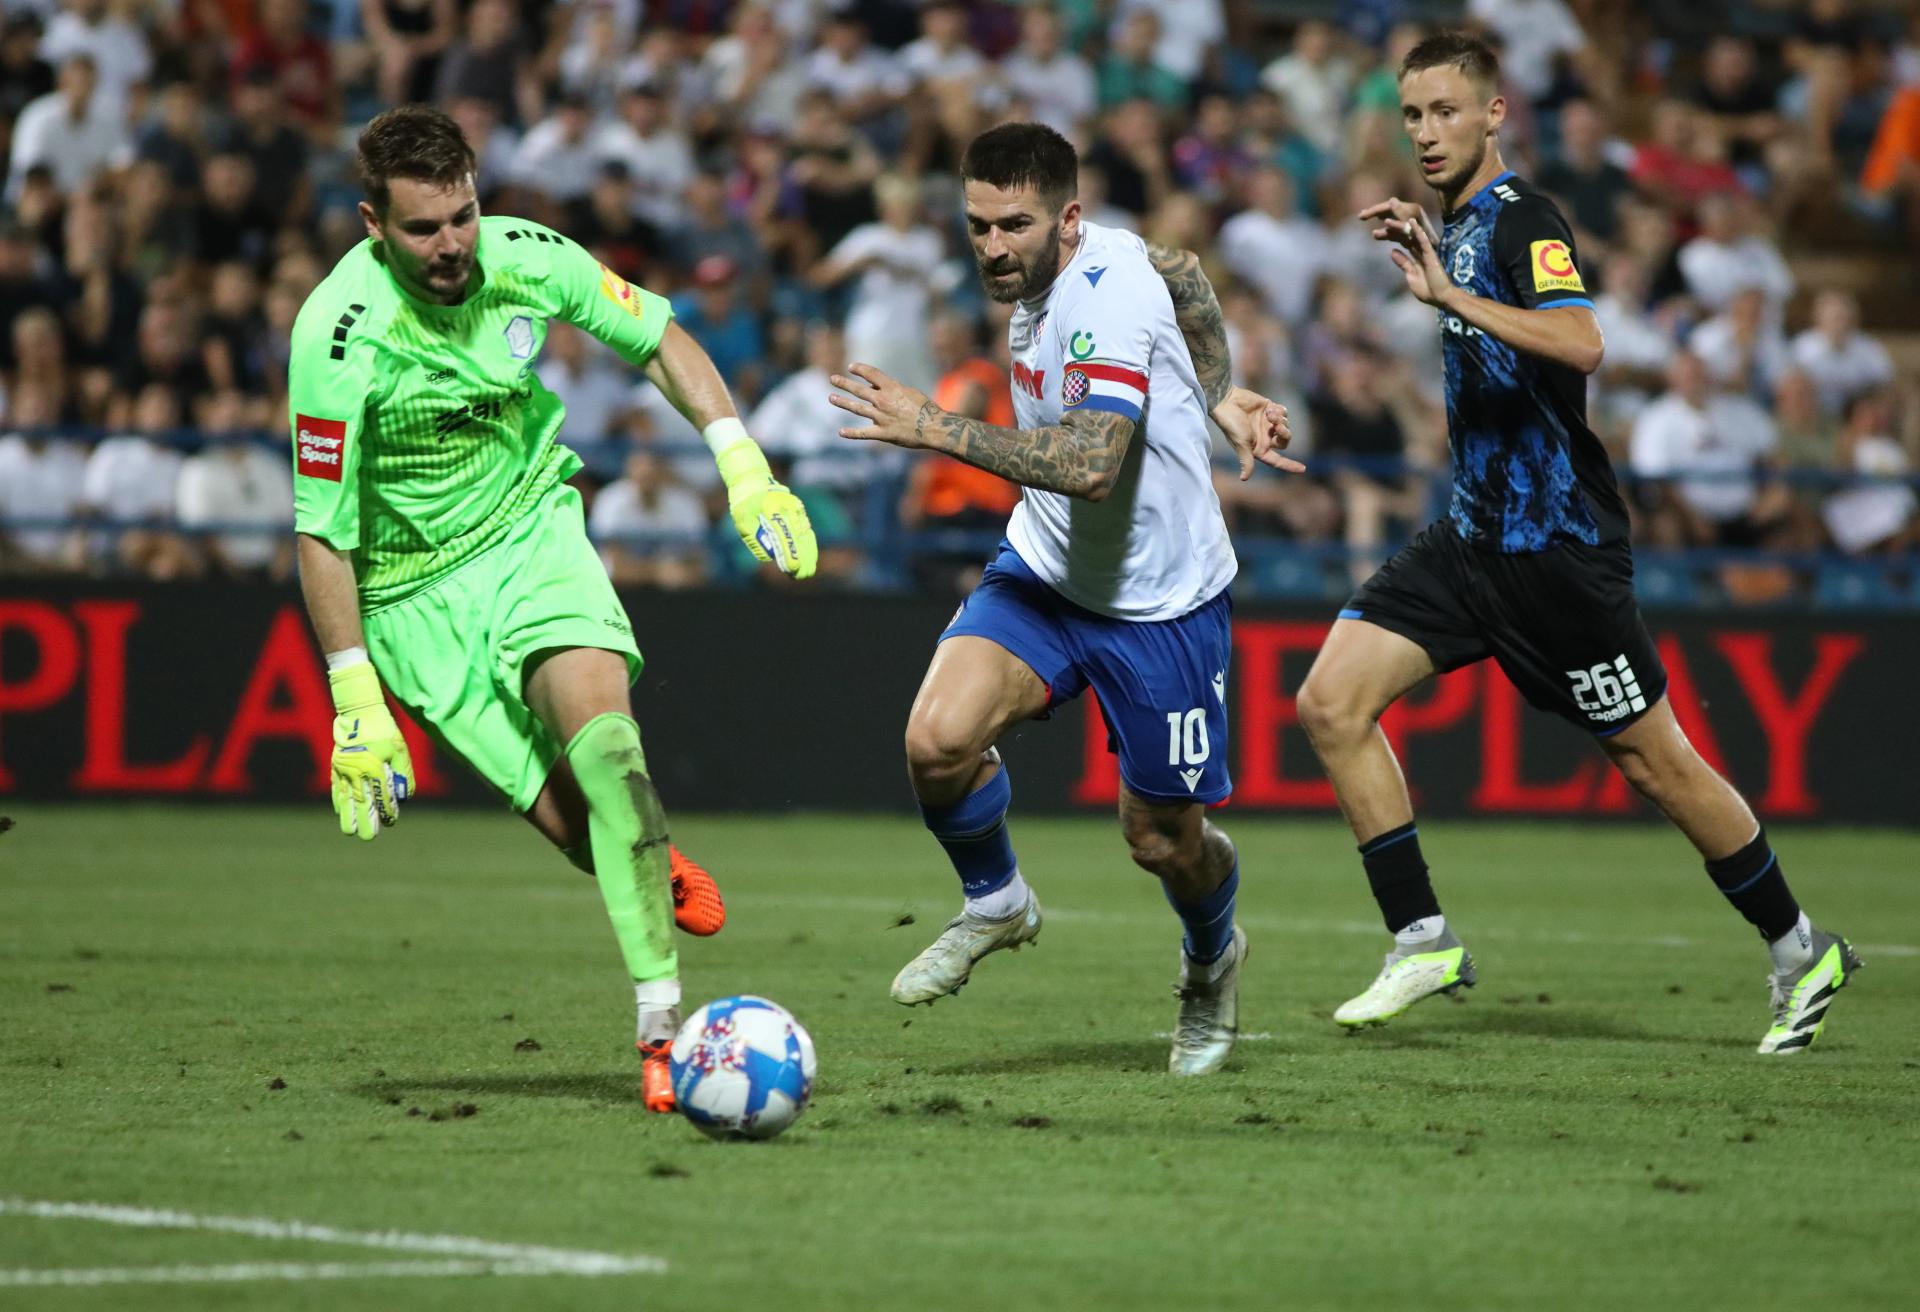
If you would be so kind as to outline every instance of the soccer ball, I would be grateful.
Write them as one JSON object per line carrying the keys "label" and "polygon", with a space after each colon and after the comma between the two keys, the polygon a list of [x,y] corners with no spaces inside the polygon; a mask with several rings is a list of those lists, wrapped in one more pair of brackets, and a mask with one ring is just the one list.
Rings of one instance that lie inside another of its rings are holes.
{"label": "soccer ball", "polygon": [[797,1120],[808,1100],[816,1070],[816,1054],[809,1034],[789,1012],[766,998],[744,994],[707,1003],[686,1020],[673,1041],[670,1060],[673,1088],[679,1110],[702,1131],[715,1138],[772,1138]]}

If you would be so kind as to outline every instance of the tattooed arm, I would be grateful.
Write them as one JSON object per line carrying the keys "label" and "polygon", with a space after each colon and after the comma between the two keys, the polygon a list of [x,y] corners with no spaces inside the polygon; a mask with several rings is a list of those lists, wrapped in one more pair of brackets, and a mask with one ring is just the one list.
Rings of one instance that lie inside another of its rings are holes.
{"label": "tattooed arm", "polygon": [[922,394],[868,365],[854,364],[847,375],[832,375],[831,382],[843,391],[829,395],[833,405],[872,422],[866,426],[839,429],[841,437],[883,441],[909,449],[924,449],[946,454],[1024,486],[1097,502],[1111,491],[1136,428],[1136,421],[1110,411],[1077,411],[1066,416],[1061,424],[1032,429],[1013,429],[944,411]]}
{"label": "tattooed arm", "polygon": [[1222,309],[1196,254],[1149,241],[1147,247],[1148,258],[1167,286],[1176,312],[1176,320],[1189,351],[1210,412],[1218,406],[1231,389],[1231,365]]}

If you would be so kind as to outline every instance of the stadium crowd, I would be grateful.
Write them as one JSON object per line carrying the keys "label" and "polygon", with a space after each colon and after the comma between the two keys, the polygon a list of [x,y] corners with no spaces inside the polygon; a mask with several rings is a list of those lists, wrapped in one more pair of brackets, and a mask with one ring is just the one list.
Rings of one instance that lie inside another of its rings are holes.
{"label": "stadium crowd", "polygon": [[[292,495],[284,441],[287,334],[303,298],[362,231],[350,156],[357,127],[384,105],[423,98],[454,114],[476,148],[484,207],[550,223],[627,278],[662,292],[730,379],[749,425],[808,504],[825,547],[822,573],[853,584],[907,558],[923,584],[965,583],[966,542],[1004,521],[1014,490],[968,466],[840,440],[825,373],[860,358],[927,389],[947,408],[1009,421],[1004,318],[974,281],[953,166],[973,133],[1010,117],[1052,123],[1079,145],[1087,216],[1199,251],[1225,306],[1238,381],[1287,402],[1311,477],[1218,481],[1241,540],[1325,544],[1332,590],[1432,514],[1446,464],[1437,325],[1353,215],[1393,193],[1430,204],[1401,131],[1394,68],[1427,23],[1473,23],[1504,52],[1507,159],[1568,212],[1608,349],[1590,392],[1591,419],[1634,489],[1637,537],[1651,548],[1764,549],[1703,567],[1734,598],[1775,599],[1806,583],[1782,552],[1888,556],[1920,541],[1911,480],[1920,434],[1912,336],[1892,335],[1920,287],[1909,242],[1920,235],[1920,20],[1850,0],[1657,6],[1614,0],[1353,0],[1349,4],[1183,0],[0,0],[0,571],[285,577]],[[591,526],[618,581],[684,587],[731,568],[737,553],[711,549],[718,482],[697,437],[660,394],[580,333],[556,324],[537,372],[569,407],[564,437],[587,457]]]}

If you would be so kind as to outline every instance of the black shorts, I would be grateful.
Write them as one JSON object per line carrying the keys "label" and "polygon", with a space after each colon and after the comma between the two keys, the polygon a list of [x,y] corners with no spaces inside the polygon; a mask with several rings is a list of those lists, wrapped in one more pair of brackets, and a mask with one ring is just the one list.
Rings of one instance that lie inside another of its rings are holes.
{"label": "black shorts", "polygon": [[1626,541],[1593,547],[1571,542],[1532,553],[1500,553],[1473,548],[1445,520],[1432,524],[1383,565],[1350,599],[1340,618],[1365,620],[1421,645],[1442,673],[1492,656],[1531,705],[1552,712],[1601,737],[1616,733],[1634,722],[1666,693],[1667,673],[1641,617],[1633,589],[1632,557]]}

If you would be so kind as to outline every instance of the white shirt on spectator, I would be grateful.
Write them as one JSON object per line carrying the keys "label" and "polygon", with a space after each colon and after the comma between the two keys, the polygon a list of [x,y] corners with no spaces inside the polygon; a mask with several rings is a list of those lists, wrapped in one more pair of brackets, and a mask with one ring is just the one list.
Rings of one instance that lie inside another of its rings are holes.
{"label": "white shirt on spectator", "polygon": [[827,400],[832,390],[826,372],[809,368],[791,374],[769,392],[748,418],[748,427],[766,451],[794,462],[790,482],[796,486],[850,489],[866,484],[878,470],[899,468],[905,461],[905,451],[879,443],[851,442],[838,436],[838,429],[847,424],[845,414]]}
{"label": "white shirt on spectator", "polygon": [[1190,84],[1203,72],[1208,53],[1225,38],[1226,29],[1223,0],[1121,0],[1115,7],[1113,32],[1117,34],[1130,13],[1143,9],[1155,12],[1160,20],[1160,39],[1154,53],[1154,62]]}
{"label": "white shirt on spectator", "polygon": [[828,255],[834,262],[873,260],[858,276],[844,330],[849,357],[875,365],[895,378],[917,388],[929,388],[936,382],[926,331],[930,308],[930,282],[944,255],[941,240],[936,230],[923,224],[902,231],[884,223],[872,222],[855,227]]}
{"label": "white shirt on spectator", "polygon": [[633,384],[625,399],[625,409],[647,413],[655,440],[664,448],[673,448],[666,457],[680,483],[703,493],[718,487],[721,481],[715,462],[705,446],[700,431],[648,379],[642,378]]}
{"label": "white shirt on spectator", "polygon": [[204,450],[186,459],[179,472],[175,502],[176,519],[183,529],[232,524],[257,526],[262,532],[219,534],[216,539],[225,561],[242,568],[259,569],[271,564],[278,548],[292,530],[294,515],[292,477],[287,459],[250,444],[238,443]]}
{"label": "white shirt on spectator", "polygon": [[[636,485],[624,477],[605,486],[594,498],[588,521],[591,534],[596,540],[632,535],[660,534],[682,536],[689,540],[681,544],[660,543],[656,550],[665,553],[683,553],[699,549],[709,526],[705,507],[699,494],[679,484],[669,483],[657,488],[654,504],[645,504]],[[611,567],[608,550],[602,548],[602,560]]]}
{"label": "white shirt on spectator", "polygon": [[1271,62],[1260,72],[1261,85],[1279,96],[1287,106],[1289,120],[1295,131],[1325,153],[1339,152],[1345,137],[1346,112],[1353,75],[1352,66],[1343,58],[1335,55],[1317,65],[1290,53]]}
{"label": "white shirt on spectator", "polygon": [[50,166],[58,190],[71,195],[104,171],[122,166],[131,158],[122,110],[110,97],[96,90],[79,122],[70,119],[66,99],[56,90],[34,100],[22,109],[15,123],[6,198],[10,202],[18,198],[27,170],[38,163]]}
{"label": "white shirt on spectator", "polygon": [[[1630,443],[1630,466],[1637,475],[1649,478],[1676,477],[1679,496],[1697,513],[1714,522],[1733,521],[1749,511],[1759,494],[1754,474],[1759,463],[1777,445],[1777,429],[1768,413],[1744,395],[1716,393],[1703,408],[1697,408],[1677,394],[1667,393],[1647,406],[1635,422]],[[1707,475],[1712,477],[1688,479],[1685,475]]]}
{"label": "white shirt on spectator", "polygon": [[[1749,358],[1739,343],[1734,324],[1729,314],[1720,314],[1697,327],[1687,341],[1687,348],[1702,360],[1717,385],[1736,386],[1769,394],[1790,360],[1784,335],[1770,325],[1763,326]],[[1740,377],[1743,362],[1749,367],[1744,382]],[[1608,338],[1606,348],[1610,355],[1614,346]]]}
{"label": "white shirt on spectator", "polygon": [[[1822,512],[1827,529],[1837,545],[1847,552],[1860,552],[1899,533],[1915,515],[1916,497],[1911,485],[1879,484],[1840,489],[1827,499]],[[1896,439],[1885,435],[1860,438],[1854,443],[1853,473],[1886,477],[1907,475],[1910,467],[1905,450]]]}
{"label": "white shirt on spectator", "polygon": [[601,127],[593,137],[595,155],[602,160],[615,159],[627,165],[634,187],[634,213],[664,231],[683,221],[683,196],[695,173],[693,154],[684,136],[674,130],[663,129],[643,138],[624,122],[613,122]]}
{"label": "white shirt on spectator", "polygon": [[1793,275],[1777,248],[1765,238],[1755,235],[1721,243],[1701,235],[1684,244],[1677,259],[1690,293],[1715,313],[1725,309],[1740,292],[1757,287],[1766,295],[1770,316],[1776,317],[1795,286]]}
{"label": "white shirt on spectator", "polygon": [[909,89],[908,79],[894,59],[876,47],[866,46],[850,60],[843,61],[832,49],[824,47],[814,50],[806,64],[807,83],[811,87],[825,88],[838,101],[844,102],[875,94],[903,97]]}
{"label": "white shirt on spectator", "polygon": [[554,115],[538,123],[525,134],[515,151],[508,172],[508,180],[557,202],[570,202],[589,194],[598,178],[604,155],[598,148],[598,136],[590,124],[577,141],[567,141],[563,115]]}
{"label": "white shirt on spectator", "polygon": [[1889,354],[1880,342],[1863,332],[1855,331],[1843,346],[1835,347],[1827,335],[1811,327],[1792,339],[1791,352],[1793,363],[1810,375],[1818,392],[1823,409],[1830,414],[1839,414],[1854,396],[1893,381],[1895,371]]}
{"label": "white shirt on spectator", "polygon": [[1302,217],[1277,219],[1261,210],[1247,209],[1227,220],[1220,230],[1219,249],[1222,260],[1233,272],[1261,291],[1271,312],[1290,327],[1298,327],[1309,314],[1315,284],[1324,266],[1326,255],[1324,234],[1316,224]]}
{"label": "white shirt on spectator", "polygon": [[1469,0],[1468,15],[1496,30],[1505,46],[1500,62],[1503,75],[1531,99],[1541,98],[1551,86],[1556,56],[1580,52],[1588,43],[1578,22],[1562,0]]}
{"label": "white shirt on spectator", "polygon": [[1322,269],[1343,279],[1361,292],[1370,306],[1376,309],[1400,294],[1405,288],[1404,276],[1364,225],[1352,221],[1350,215],[1341,214],[1329,232],[1323,229],[1324,236]]}
{"label": "white shirt on spectator", "polygon": [[1079,124],[1092,115],[1097,105],[1097,81],[1092,67],[1076,53],[1060,51],[1049,61],[1040,61],[1018,49],[1001,60],[1001,75],[1009,92],[1027,102],[1034,121],[1043,123],[1072,139]]}
{"label": "white shirt on spectator", "polygon": [[39,58],[56,67],[75,54],[84,54],[93,58],[99,85],[114,103],[125,108],[132,87],[148,80],[152,71],[152,59],[145,31],[138,25],[120,17],[104,16],[96,23],[88,24],[72,11],[61,11],[50,20],[40,41]]}
{"label": "white shirt on spectator", "polygon": [[586,366],[577,371],[551,353],[544,357],[535,372],[541,383],[557,396],[565,406],[564,438],[596,443],[606,440],[616,426],[620,412],[629,405],[630,386],[622,372],[600,359],[591,358],[602,349],[596,341],[589,346],[590,357]]}
{"label": "white shirt on spectator", "polygon": [[1613,293],[1601,293],[1594,298],[1594,311],[1606,347],[1602,370],[1588,382],[1589,407],[1592,412],[1617,420],[1632,420],[1645,408],[1651,396],[1643,386],[1625,384],[1616,376],[1624,371],[1663,374],[1676,347],[1675,340],[1640,305]]}
{"label": "white shirt on spectator", "polygon": [[704,79],[720,100],[740,103],[740,115],[749,129],[782,132],[797,114],[799,101],[806,89],[805,71],[796,59],[788,58],[749,86],[747,79],[753,69],[747,44],[736,36],[726,36],[709,45],[701,63]]}
{"label": "white shirt on spectator", "polygon": [[[23,435],[0,436],[0,519],[32,518],[57,520],[70,518],[79,504],[87,456],[82,444],[66,441],[48,441],[37,450]],[[52,563],[58,556],[68,534],[58,529],[0,529],[0,533],[38,563]]]}
{"label": "white shirt on spectator", "polygon": [[921,37],[902,48],[897,55],[901,69],[913,84],[931,81],[951,81],[976,78],[986,68],[986,62],[977,50],[964,42],[946,51],[930,37]]}

